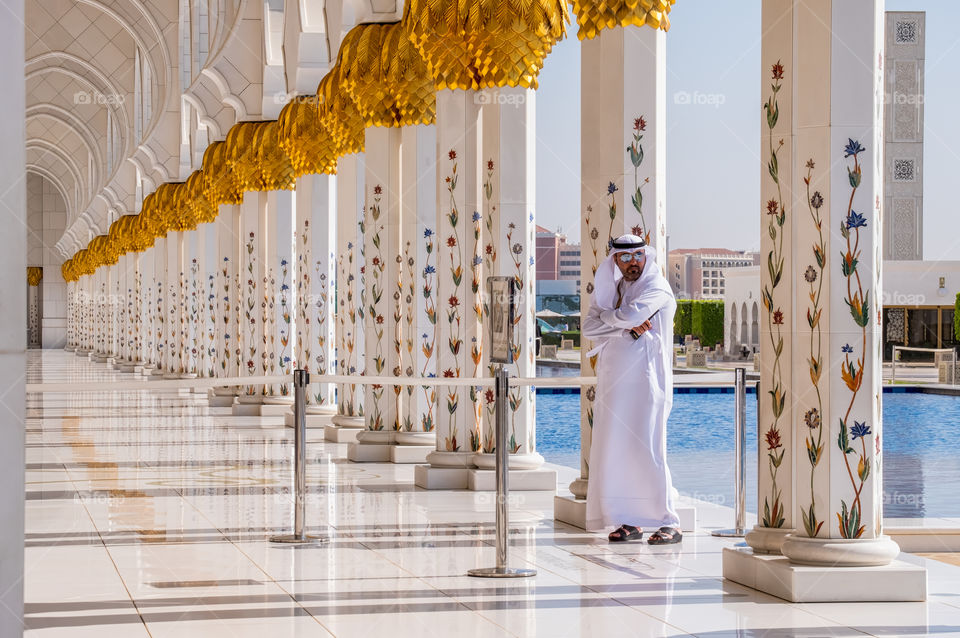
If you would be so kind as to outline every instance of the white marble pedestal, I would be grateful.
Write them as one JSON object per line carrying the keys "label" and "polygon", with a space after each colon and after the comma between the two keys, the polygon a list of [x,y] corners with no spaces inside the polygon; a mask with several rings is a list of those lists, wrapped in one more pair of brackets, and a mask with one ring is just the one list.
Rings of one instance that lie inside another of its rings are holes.
{"label": "white marble pedestal", "polygon": [[324,439],[329,442],[340,443],[353,443],[357,441],[358,434],[364,430],[364,417],[348,416],[336,414],[330,418],[331,424],[324,427]]}
{"label": "white marble pedestal", "polygon": [[927,573],[922,567],[896,560],[888,565],[877,567],[834,567],[794,565],[785,556],[756,554],[748,547],[723,548],[723,577],[732,581],[792,602],[898,602],[925,601],[927,596]]}
{"label": "white marble pedestal", "polygon": [[[575,499],[571,494],[554,496],[554,519],[581,529],[586,529],[586,499]],[[684,532],[695,532],[697,528],[697,510],[693,507],[677,506],[676,511],[680,521],[680,529]]]}
{"label": "white marble pedestal", "polygon": [[348,444],[347,459],[353,462],[391,462],[391,449],[396,447],[395,439],[396,431],[381,431],[361,430],[357,435],[356,442]]}

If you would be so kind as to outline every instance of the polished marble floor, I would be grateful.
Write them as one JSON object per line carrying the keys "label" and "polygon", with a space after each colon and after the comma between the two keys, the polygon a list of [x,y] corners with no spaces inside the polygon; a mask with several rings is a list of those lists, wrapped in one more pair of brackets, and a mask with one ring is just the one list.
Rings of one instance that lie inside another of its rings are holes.
{"label": "polished marble floor", "polygon": [[[291,521],[292,435],[288,429],[212,414],[199,394],[155,390],[45,393],[28,395],[26,461],[26,636],[171,637],[456,636],[804,636],[960,636],[960,566],[905,554],[902,558],[928,566],[931,596],[928,603],[876,604],[788,604],[721,579],[721,549],[734,541],[715,539],[706,531],[686,535],[681,547],[610,546],[603,537],[553,522],[550,493],[516,493],[511,497],[512,563],[538,569],[536,578],[506,581],[469,579],[467,569],[493,565],[493,504],[490,494],[414,489],[412,466],[348,463],[344,445],[327,443],[311,431],[308,455],[308,532],[329,537],[328,543],[308,548],[275,547],[266,539],[288,529]],[[135,378],[64,352],[29,352],[28,382],[110,381]]]}

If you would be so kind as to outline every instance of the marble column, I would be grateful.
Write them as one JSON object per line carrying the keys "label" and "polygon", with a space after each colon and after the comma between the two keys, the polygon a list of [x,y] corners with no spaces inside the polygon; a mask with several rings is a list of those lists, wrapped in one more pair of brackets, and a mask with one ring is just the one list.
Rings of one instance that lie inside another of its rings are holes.
{"label": "marble column", "polygon": [[186,276],[187,272],[185,232],[171,231],[167,236],[166,246],[167,256],[165,310],[166,314],[165,331],[165,378],[182,378],[191,374],[186,371],[187,341],[186,329],[187,323],[187,311]]}
{"label": "marble column", "polygon": [[132,267],[132,296],[133,300],[132,307],[132,338],[131,359],[134,365],[142,370],[145,360],[143,355],[145,331],[145,310],[148,304],[148,290],[144,287],[145,263],[144,253],[133,251],[130,255]]}
{"label": "marble column", "polygon": [[202,275],[204,264],[204,258],[200,235],[197,229],[184,231],[185,253],[185,264],[183,298],[185,325],[183,332],[184,371],[186,375],[198,376],[202,368],[203,328],[205,309],[203,296]]}
{"label": "marble column", "polygon": [[[403,241],[403,261],[400,280],[403,307],[401,332],[403,375],[408,376],[435,377],[437,372],[437,250],[437,167],[436,127],[431,124],[401,127],[400,211]],[[434,386],[407,386],[403,391],[404,398],[400,420],[401,428],[395,436],[399,446],[424,446],[430,449],[435,448],[439,389]],[[398,461],[401,455],[412,456],[416,453],[397,449],[392,453]]]}
{"label": "marble column", "polygon": [[[590,306],[596,269],[608,255],[608,240],[627,233],[643,236],[657,252],[657,260],[664,273],[666,266],[665,190],[666,76],[666,33],[650,26],[602,28],[594,37],[581,41],[581,314],[585,315]],[[585,509],[594,408],[595,386],[582,386],[581,394],[581,476],[569,486],[573,497],[558,496],[555,502],[555,518],[581,527],[585,526]],[[591,349],[589,340],[581,342],[581,369],[584,376],[595,376],[594,362],[586,355]]]}
{"label": "marble column", "polygon": [[[397,284],[402,256],[399,207],[400,132],[399,128],[367,127],[365,131],[364,217],[361,226],[365,260],[365,311],[362,327],[365,338],[364,350],[368,364],[366,373],[371,376],[399,376],[400,343],[398,337],[400,299]],[[365,429],[357,437],[357,442],[348,449],[348,459],[355,461],[389,461],[389,444],[395,443],[395,435],[400,426],[400,387],[381,384],[364,385]]]}
{"label": "marble column", "polygon": [[[268,361],[266,325],[269,321],[265,288],[268,282],[264,250],[264,237],[266,233],[266,197],[265,193],[247,192],[239,206],[240,212],[239,226],[241,241],[241,257],[239,275],[241,284],[239,297],[241,305],[239,340],[240,346],[241,375],[252,376],[266,375],[269,368]],[[239,401],[248,404],[261,404],[265,388],[261,385],[248,385],[243,387]]]}
{"label": "marble column", "polygon": [[150,350],[152,358],[152,375],[163,376],[168,369],[166,357],[167,348],[166,335],[167,314],[166,310],[167,280],[167,244],[169,240],[168,236],[155,238],[153,250],[154,264],[153,273],[154,277],[153,311],[154,347]]}
{"label": "marble column", "polygon": [[120,295],[118,309],[118,351],[117,366],[120,371],[133,372],[135,368],[133,360],[134,306],[134,292],[133,253],[127,253],[119,256],[117,264],[118,274],[118,286]]}
{"label": "marble column", "polygon": [[198,259],[199,263],[198,274],[199,316],[197,326],[199,358],[198,367],[198,374],[203,377],[214,377],[218,368],[218,352],[216,338],[217,316],[216,311],[218,263],[218,227],[216,221],[198,224]]}
{"label": "marble column", "polygon": [[156,298],[157,290],[155,265],[157,248],[154,244],[140,255],[141,275],[141,300],[140,353],[139,358],[143,366],[143,374],[150,374],[156,366]]}
{"label": "marble column", "polygon": [[[305,174],[298,178],[296,184],[296,244],[296,361],[301,367],[314,375],[332,374],[335,370],[335,326],[336,224],[336,176],[322,174]],[[308,415],[331,416],[336,413],[335,384],[313,381],[306,398]],[[307,418],[316,424],[327,425],[330,419]]]}
{"label": "marble column", "polygon": [[[240,268],[245,267],[246,249],[242,241],[240,223],[240,205],[222,205],[215,222],[217,243],[216,252],[217,273],[216,278],[216,347],[218,364],[215,371],[217,377],[236,377],[241,375],[241,328],[247,331],[247,325],[241,325],[242,308]],[[236,387],[214,389],[214,397],[220,397],[220,405],[229,406],[239,391]]]}
{"label": "marble column", "polygon": [[[474,275],[478,291],[476,303],[485,315],[490,311],[482,302],[486,276],[513,276],[516,288],[513,352],[514,363],[507,368],[512,377],[535,377],[535,300],[534,261],[535,256],[536,124],[536,92],[532,89],[502,87],[483,92],[482,200],[473,217],[474,235],[479,241],[474,253],[480,257],[484,272]],[[539,468],[545,461],[536,451],[535,416],[535,392],[532,386],[510,389],[510,468],[527,470]],[[474,464],[483,469],[494,469],[493,404],[488,393],[478,399],[482,419],[479,424]],[[476,371],[477,376],[485,375],[488,362],[487,352],[483,352],[483,368]],[[489,338],[485,330],[478,338],[481,343]]]}
{"label": "marble column", "polygon": [[793,601],[904,601],[925,599],[927,579],[923,568],[895,561],[900,548],[883,533],[882,508],[881,382],[882,378],[880,301],[882,257],[883,145],[882,118],[883,0],[789,2],[763,1],[763,73],[761,225],[762,235],[761,297],[766,315],[761,330],[761,390],[758,428],[760,524],[746,537],[750,548],[724,550],[724,577]]}
{"label": "marble column", "polygon": [[[267,354],[265,375],[290,375],[295,365],[292,331],[295,327],[294,301],[292,289],[295,272],[293,252],[293,223],[295,196],[293,191],[283,190],[272,190],[260,195],[266,198],[266,232],[264,236],[264,250],[266,271],[264,294],[267,313],[266,317],[264,346]],[[276,404],[293,404],[292,383],[267,384],[264,388],[265,398],[263,403]]]}
{"label": "marble column", "polygon": [[[482,336],[480,319],[482,315],[474,305],[476,296],[473,290],[473,270],[478,249],[475,242],[473,212],[479,210],[481,199],[481,153],[480,94],[475,91],[445,89],[437,91],[436,102],[437,185],[436,192],[437,209],[436,234],[436,304],[437,322],[435,358],[439,377],[458,378],[473,376],[478,367],[474,362],[477,344]],[[468,468],[473,464],[474,452],[471,448],[471,435],[476,435],[478,412],[470,394],[477,395],[474,388],[453,386],[437,388],[438,398],[436,436],[436,449],[427,456],[428,466],[416,467],[415,480],[417,486],[436,489],[467,488]]]}
{"label": "marble column", "polygon": [[[337,314],[335,327],[337,347],[337,373],[343,375],[362,375],[365,368],[363,323],[365,314],[363,237],[360,225],[363,215],[364,155],[358,153],[340,157],[337,166],[337,289]],[[337,384],[337,413],[331,422],[339,428],[359,429],[363,427],[364,404],[363,387],[352,384]]]}
{"label": "marble column", "polygon": [[76,327],[74,314],[75,310],[75,282],[65,281],[66,293],[66,315],[67,319],[66,330],[66,343],[64,347],[65,351],[70,352],[75,350],[75,331]]}

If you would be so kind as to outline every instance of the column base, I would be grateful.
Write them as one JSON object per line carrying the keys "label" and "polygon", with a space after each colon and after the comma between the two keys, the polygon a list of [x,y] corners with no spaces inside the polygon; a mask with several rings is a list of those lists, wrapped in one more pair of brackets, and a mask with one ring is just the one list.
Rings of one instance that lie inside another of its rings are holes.
{"label": "column base", "polygon": [[888,565],[899,555],[900,549],[894,541],[885,535],[872,539],[844,539],[810,538],[791,534],[783,542],[781,552],[792,564],[831,567],[874,567]]}
{"label": "column base", "polygon": [[927,599],[927,578],[925,568],[900,561],[894,561],[885,566],[844,567],[809,566],[792,564],[787,557],[765,554],[756,554],[751,548],[723,548],[723,578],[794,603],[809,602],[921,602]]}
{"label": "column base", "polygon": [[586,499],[587,493],[588,479],[581,477],[574,480],[569,486],[570,491],[576,499]]}
{"label": "column base", "polygon": [[360,416],[350,416],[337,414],[332,417],[331,424],[337,427],[357,429],[364,429],[364,418]]}
{"label": "column base", "polygon": [[91,360],[97,363],[114,363],[114,359],[111,355],[104,353],[99,353],[95,352],[90,355]]}
{"label": "column base", "polygon": [[117,369],[122,372],[127,372],[138,373],[142,371],[142,367],[136,363],[131,361],[123,361],[117,365]]}
{"label": "column base", "polygon": [[[543,457],[537,453],[530,454],[508,454],[508,465],[511,470],[535,470],[539,468],[543,465],[544,461]],[[472,462],[478,469],[487,470],[491,470],[495,469],[496,463],[496,455],[493,453],[481,453],[473,454]]]}
{"label": "column base", "polygon": [[[330,425],[331,415],[321,414],[313,414],[307,411],[305,415],[306,427],[312,429],[326,428]],[[284,414],[284,424],[288,427],[295,427],[293,410],[292,409]]]}
{"label": "column base", "polygon": [[242,401],[242,396],[239,401],[233,405],[233,416],[257,416],[284,417],[291,409],[289,405],[268,404],[260,403],[251,403]]}
{"label": "column base", "polygon": [[391,462],[391,449],[395,447],[395,431],[379,431],[361,430],[357,435],[357,442],[349,444],[347,452],[347,459],[353,462]]}
{"label": "column base", "polygon": [[428,455],[427,460],[433,467],[444,468],[458,468],[465,469],[473,467],[473,460],[474,453],[470,452],[450,452],[435,450]]}
{"label": "column base", "polygon": [[792,528],[770,528],[757,525],[745,535],[745,541],[756,554],[773,554],[777,555],[781,554],[781,547],[787,535],[796,531]]}
{"label": "column base", "polygon": [[232,395],[219,394],[215,391],[220,388],[216,388],[212,394],[208,398],[209,404],[211,407],[222,408],[228,408],[233,406],[236,396]]}
{"label": "column base", "polygon": [[294,400],[294,396],[287,396],[283,395],[275,396],[268,395],[263,397],[263,403],[266,405],[277,405],[292,406]]}
{"label": "column base", "polygon": [[390,462],[397,464],[424,464],[428,455],[433,449],[434,446],[396,445],[390,446]]}
{"label": "column base", "polygon": [[318,405],[316,404],[308,404],[306,407],[306,413],[309,415],[325,415],[331,417],[331,418],[337,414],[337,409],[335,405],[329,404]]}
{"label": "column base", "polygon": [[76,347],[68,344],[69,345],[64,346],[64,351],[69,352],[74,352],[76,349]]}
{"label": "column base", "polygon": [[[554,497],[554,519],[568,524],[578,528],[586,530],[586,499],[575,498],[570,495],[559,495]],[[697,530],[698,520],[696,507],[676,507],[681,531],[693,533]]]}
{"label": "column base", "polygon": [[404,446],[430,446],[432,452],[435,448],[436,438],[435,432],[418,432],[398,431],[395,436],[396,444]]}
{"label": "column base", "polygon": [[[533,469],[529,470],[511,469],[508,473],[508,484],[510,492],[519,491],[549,491],[556,494],[557,486],[557,471],[546,469]],[[475,491],[493,491],[496,487],[496,473],[489,469],[470,469],[468,473],[468,489]]]}
{"label": "column base", "polygon": [[[432,465],[417,465],[414,469],[414,484],[418,487],[430,490],[442,490],[467,489],[470,471],[465,467],[440,467]],[[427,456],[431,457],[432,453]]]}
{"label": "column base", "polygon": [[90,350],[78,348],[74,351],[77,356],[82,357],[88,357],[91,351]]}
{"label": "column base", "polygon": [[339,443],[355,443],[357,439],[357,435],[363,430],[359,428],[350,428],[331,425],[324,426],[324,440],[328,442]]}

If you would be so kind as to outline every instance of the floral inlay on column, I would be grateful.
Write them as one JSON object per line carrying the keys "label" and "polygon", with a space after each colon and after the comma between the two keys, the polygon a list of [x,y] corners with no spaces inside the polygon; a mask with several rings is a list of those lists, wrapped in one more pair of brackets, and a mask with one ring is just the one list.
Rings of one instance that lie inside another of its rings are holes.
{"label": "floral inlay on column", "polygon": [[[290,374],[289,368],[291,360],[288,351],[290,340],[290,334],[291,318],[288,301],[288,297],[290,288],[288,282],[289,262],[283,257],[280,263],[281,271],[280,290],[280,310],[282,323],[279,330],[280,350],[277,355],[277,361],[281,374]],[[290,391],[288,384],[284,383],[279,385],[282,395],[288,395]]]}
{"label": "floral inlay on column", "polygon": [[[395,317],[397,333],[397,377],[401,374],[400,366],[404,367],[402,374],[408,377],[413,377],[416,358],[414,351],[416,340],[416,281],[415,258],[412,252],[412,241],[405,241],[403,256],[398,256],[398,287],[395,306]],[[401,419],[400,405],[398,401],[398,429],[409,432],[413,430],[416,406],[413,400],[415,386],[405,386],[404,391],[406,395],[406,408]],[[399,393],[401,388],[395,385],[395,391]]]}
{"label": "floral inlay on column", "polygon": [[[262,346],[261,353],[261,374],[266,375],[274,375],[276,364],[275,342],[276,338],[275,334],[276,320],[275,316],[276,282],[273,268],[269,267],[263,278],[263,295],[261,303]],[[275,392],[274,384],[264,384],[261,389],[261,395],[266,396],[273,396]]]}
{"label": "floral inlay on column", "polygon": [[[459,291],[463,278],[463,263],[458,232],[459,213],[454,195],[458,180],[456,151],[451,149],[448,154],[448,158],[452,163],[451,174],[445,177],[446,187],[449,194],[449,211],[447,215],[451,233],[446,240],[450,255],[450,275],[454,291]],[[454,358],[458,356],[463,343],[462,334],[462,318],[459,298],[456,292],[447,299],[447,319],[449,326],[448,347]],[[450,416],[448,436],[444,437],[446,452],[456,452],[461,449],[457,437],[455,415],[458,411],[459,395],[457,386],[447,387],[447,409]],[[455,368],[448,368],[442,372],[445,378],[461,377],[461,372],[458,359]]]}
{"label": "floral inlay on column", "polygon": [[[370,302],[368,311],[374,322],[374,333],[376,340],[374,360],[374,371],[377,376],[381,375],[385,367],[385,358],[383,348],[383,339],[385,331],[383,325],[385,320],[379,306],[383,293],[385,264],[383,260],[381,246],[381,231],[383,227],[379,222],[381,214],[380,203],[382,196],[382,188],[379,184],[373,187],[373,204],[369,207],[374,230],[371,242],[376,250],[371,260],[372,270],[372,281],[370,289]],[[376,431],[384,430],[382,406],[383,388],[382,384],[372,384],[373,407],[371,406],[369,429]],[[361,221],[361,233],[365,233],[365,221]]]}
{"label": "floral inlay on column", "polygon": [[[496,273],[497,257],[494,222],[497,207],[493,202],[494,187],[493,180],[495,173],[495,162],[488,158],[485,178],[483,184],[485,237],[487,241],[484,247],[482,258],[485,271],[490,274]],[[483,412],[484,435],[481,448],[484,453],[495,453],[495,402],[493,390],[488,388],[482,394],[484,407]],[[483,316],[489,316],[489,303],[483,303]],[[493,370],[491,365],[490,373],[492,376]]]}
{"label": "floral inlay on column", "polygon": [[208,278],[207,312],[206,333],[207,371],[207,376],[212,378],[215,374],[216,348],[216,335],[215,333],[217,321],[216,312],[216,276],[211,273]]}
{"label": "floral inlay on column", "polygon": [[[515,297],[523,298],[525,285],[524,266],[522,261],[523,245],[513,240],[513,234],[517,226],[512,222],[507,225],[506,244],[510,249],[509,253],[514,264],[515,271],[514,275]],[[510,453],[517,453],[523,446],[516,441],[515,425],[517,419],[516,414],[523,404],[523,388],[515,387],[510,390],[509,397],[509,405],[512,413],[511,422]],[[521,357],[523,346],[516,338],[510,347],[513,361],[516,365]],[[514,328],[520,323],[523,317],[522,305],[517,304],[517,312],[513,320]]]}
{"label": "floral inlay on column", "polygon": [[777,483],[777,475],[786,451],[781,440],[780,422],[786,399],[781,359],[784,345],[782,333],[784,316],[782,310],[776,304],[776,293],[782,277],[784,265],[783,250],[783,238],[786,215],[779,173],[778,154],[784,143],[782,139],[774,145],[775,130],[779,116],[777,97],[783,77],[783,67],[779,61],[772,66],[772,92],[764,106],[768,130],[768,172],[777,189],[777,198],[768,201],[766,211],[770,218],[768,232],[774,246],[767,256],[767,273],[769,280],[763,284],[762,301],[766,311],[772,351],[774,353],[769,393],[772,402],[773,422],[766,426],[764,434],[771,486],[770,494],[764,495],[764,508],[761,520],[762,526],[778,528],[783,526],[785,519],[784,507],[781,502],[782,494]]}
{"label": "floral inlay on column", "polygon": [[[482,231],[483,227],[482,216],[477,210],[472,214],[473,232],[473,239],[472,256],[470,261],[471,275],[471,292],[473,296],[473,310],[479,329],[476,336],[471,338],[471,359],[474,365],[473,376],[478,378],[483,357],[482,327],[484,315],[484,305],[481,287],[483,257],[481,255],[483,248]],[[473,421],[470,435],[471,451],[478,452],[481,448],[483,400],[482,386],[470,386],[470,393]]]}
{"label": "floral inlay on column", "polygon": [[159,369],[165,367],[163,354],[165,351],[164,333],[165,315],[163,304],[163,282],[158,279],[157,287],[155,325],[156,329],[156,340],[157,362]]}
{"label": "floral inlay on column", "polygon": [[816,512],[816,497],[814,487],[814,478],[823,453],[823,401],[820,384],[823,367],[822,349],[823,343],[822,326],[820,322],[822,313],[821,299],[823,284],[823,276],[826,263],[826,249],[820,212],[824,200],[819,191],[811,191],[811,181],[815,164],[812,158],[806,164],[807,174],[804,178],[807,205],[811,220],[818,234],[818,239],[812,250],[816,266],[809,264],[804,273],[804,278],[809,287],[810,304],[807,310],[806,317],[810,333],[810,345],[808,361],[811,382],[816,398],[816,404],[805,411],[804,422],[808,428],[806,440],[807,457],[810,464],[810,503],[808,508],[801,508],[801,512],[805,531],[808,537],[817,537],[824,522],[818,519]]}
{"label": "floral inlay on column", "polygon": [[[313,304],[316,311],[316,343],[318,347],[318,353],[315,359],[317,375],[327,374],[326,345],[327,306],[328,290],[327,276],[326,272],[321,272],[323,262],[318,260],[315,264],[315,269],[318,275],[319,285],[319,291],[316,299]],[[316,403],[321,405],[326,403],[326,398],[322,392],[318,392],[314,398]],[[310,358],[309,344],[306,344],[306,365]],[[309,287],[309,275],[304,283]]]}
{"label": "floral inlay on column", "polygon": [[[847,167],[849,182],[851,189],[846,218],[841,221],[840,232],[846,244],[842,256],[841,269],[846,282],[846,293],[845,300],[854,322],[861,330],[860,355],[853,361],[850,357],[855,354],[855,347],[847,343],[841,349],[844,359],[841,365],[841,377],[850,392],[849,404],[839,423],[838,445],[844,456],[844,461],[853,492],[853,501],[849,505],[846,499],[841,499],[841,511],[837,513],[840,535],[844,538],[859,538],[866,527],[862,524],[861,493],[870,475],[872,461],[867,446],[867,438],[871,433],[869,417],[859,422],[852,413],[854,405],[862,386],[867,345],[867,327],[870,322],[870,307],[869,290],[864,290],[858,270],[861,255],[860,244],[860,229],[867,226],[867,219],[853,209],[854,199],[863,177],[858,155],[866,150],[857,140],[849,139],[844,149],[844,158],[853,158],[853,168]],[[851,456],[857,459],[856,467],[851,467]],[[860,451],[853,447],[859,438]]]}
{"label": "floral inlay on column", "polygon": [[191,263],[190,272],[191,276],[190,289],[189,324],[190,328],[190,345],[191,343],[189,366],[186,371],[192,373],[198,373],[199,370],[198,359],[202,345],[202,337],[201,332],[203,323],[200,316],[201,306],[198,281],[199,265],[197,259],[193,258]]}
{"label": "floral inlay on column", "polygon": [[650,230],[646,223],[642,208],[643,199],[642,192],[643,187],[651,180],[647,176],[641,183],[639,179],[639,168],[644,158],[644,152],[641,143],[643,137],[642,133],[646,130],[646,120],[642,115],[634,119],[632,141],[626,149],[634,169],[634,192],[631,196],[631,200],[634,207],[641,219],[641,224],[632,229],[633,234],[643,237],[647,244],[651,244],[651,235]]}
{"label": "floral inlay on column", "polygon": [[[250,231],[245,247],[247,256],[246,261],[246,268],[248,275],[246,290],[245,317],[247,328],[247,353],[245,365],[249,376],[254,376],[256,372],[256,363],[255,359],[257,350],[255,343],[257,319],[255,315],[257,283],[255,273],[255,233]],[[256,386],[245,386],[244,392],[248,396],[256,395]]]}
{"label": "floral inlay on column", "polygon": [[[347,374],[352,375],[356,373],[353,357],[356,341],[352,330],[348,330],[347,326],[355,329],[357,318],[357,310],[354,297],[355,283],[355,277],[352,271],[354,258],[353,243],[348,241],[346,261],[342,255],[338,261],[339,273],[338,281],[346,283],[340,288],[342,296],[338,306],[338,318],[341,328],[342,342],[338,348],[340,374]],[[346,386],[345,396],[342,401],[338,400],[338,408],[341,414],[347,416],[360,416],[356,410],[356,385],[352,384]]]}
{"label": "floral inlay on column", "polygon": [[[433,295],[433,288],[436,269],[430,262],[434,247],[434,231],[427,227],[424,232],[426,259],[422,273],[423,285],[422,289],[426,315],[430,324],[430,330],[421,335],[421,348],[425,358],[421,376],[436,376],[432,373],[427,374],[436,346],[436,334],[437,314],[436,301]],[[433,409],[437,402],[437,395],[436,386],[421,386],[427,406],[427,411],[421,415],[421,429],[425,432],[433,432],[435,425]]]}
{"label": "floral inlay on column", "polygon": [[231,335],[229,334],[231,311],[231,283],[229,273],[229,257],[223,257],[223,266],[220,271],[222,278],[222,286],[224,309],[222,320],[225,328],[224,333],[222,358],[220,364],[221,370],[226,377],[231,357]]}

